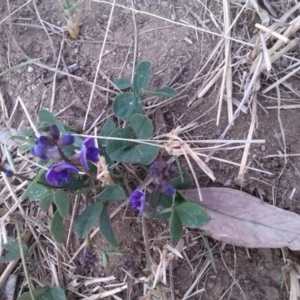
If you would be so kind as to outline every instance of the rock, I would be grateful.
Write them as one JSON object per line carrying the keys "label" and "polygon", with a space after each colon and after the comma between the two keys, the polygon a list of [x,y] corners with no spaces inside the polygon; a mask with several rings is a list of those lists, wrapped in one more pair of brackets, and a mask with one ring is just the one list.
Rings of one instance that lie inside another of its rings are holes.
{"label": "rock", "polygon": [[28,67],[27,69],[28,73],[32,73],[34,71],[33,67],[29,66]]}

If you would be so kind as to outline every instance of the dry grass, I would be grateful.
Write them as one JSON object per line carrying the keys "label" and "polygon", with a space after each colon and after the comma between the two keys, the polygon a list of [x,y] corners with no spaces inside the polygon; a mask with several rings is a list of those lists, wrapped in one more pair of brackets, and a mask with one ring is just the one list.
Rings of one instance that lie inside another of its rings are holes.
{"label": "dry grass", "polygon": [[[170,132],[154,137],[160,147],[171,155],[182,156],[186,160],[199,191],[199,197],[201,201],[201,188],[198,182],[195,168],[199,168],[213,181],[215,177],[208,164],[211,159],[238,166],[237,181],[242,184],[247,169],[268,174],[268,171],[251,166],[250,151],[253,144],[265,143],[265,140],[254,140],[253,135],[258,125],[257,121],[258,97],[262,95],[269,95],[271,104],[265,109],[277,109],[281,132],[283,138],[282,153],[273,155],[287,159],[300,154],[286,154],[285,134],[280,117],[280,110],[299,108],[299,93],[288,84],[289,79],[294,78],[300,69],[297,32],[300,28],[300,17],[290,18],[300,6],[293,1],[286,1],[281,9],[274,1],[270,1],[271,6],[266,10],[259,6],[255,0],[245,2],[224,0],[218,2],[223,9],[223,22],[210,10],[206,3],[201,3],[198,14],[185,5],[186,13],[192,15],[201,26],[191,24],[183,19],[173,20],[141,10],[136,9],[134,0],[124,6],[115,0],[109,1],[93,0],[100,5],[110,7],[110,13],[98,59],[94,79],[90,81],[59,69],[63,45],[66,38],[62,36],[58,57],[51,38],[52,30],[40,16],[34,1],[29,0],[17,9],[12,10],[7,0],[10,13],[0,21],[0,25],[9,24],[12,17],[26,6],[33,4],[38,19],[52,49],[55,67],[31,59],[21,48],[13,35],[12,40],[27,60],[24,65],[31,63],[38,67],[54,72],[50,108],[51,112],[56,104],[56,78],[58,74],[66,76],[70,82],[73,80],[82,82],[91,88],[83,125],[85,131],[83,136],[89,136],[106,117],[104,113],[97,117],[93,114],[92,105],[96,95],[107,100],[109,95],[117,94],[109,86],[105,87],[97,84],[99,75],[106,74],[101,68],[112,21],[117,7],[131,12],[134,26],[133,53],[133,68],[137,58],[137,47],[139,36],[144,33],[138,31],[134,16],[138,14],[146,15],[152,19],[158,19],[177,27],[183,27],[193,30],[198,39],[205,35],[215,42],[215,48],[205,61],[201,61],[199,70],[188,83],[176,86],[178,97],[160,102],[156,100],[145,110],[150,114],[156,109],[186,98],[185,94],[195,83],[199,84],[197,93],[187,102],[187,106],[195,107],[207,96],[216,85],[220,85],[217,102],[210,105],[217,105],[216,124],[225,115],[222,111],[224,99],[227,104],[227,126],[218,139],[202,140],[194,137],[188,133],[198,127],[197,123],[179,125]],[[12,184],[3,172],[0,179],[1,193],[1,205],[6,212],[0,212],[0,239],[2,244],[7,242],[7,238],[12,235],[9,224],[16,223],[17,236],[25,242],[34,241],[33,260],[43,262],[42,265],[33,265],[35,272],[29,275],[28,266],[24,259],[4,265],[0,263],[0,288],[7,286],[9,276],[18,273],[20,285],[19,294],[35,285],[57,285],[75,294],[80,299],[121,299],[118,295],[121,291],[128,290],[127,295],[131,294],[132,285],[143,282],[143,299],[175,299],[172,271],[172,263],[177,260],[185,260],[190,267],[193,275],[193,282],[186,290],[182,299],[197,297],[205,290],[204,284],[200,289],[198,285],[213,263],[210,254],[211,249],[206,249],[203,242],[199,242],[202,246],[202,252],[199,256],[198,265],[185,252],[187,248],[192,247],[196,242],[184,236],[175,248],[169,245],[169,234],[167,233],[147,242],[147,223],[143,221],[144,238],[149,246],[146,250],[149,275],[134,279],[131,274],[124,270],[125,280],[119,283],[113,275],[102,278],[92,278],[75,275],[75,260],[88,242],[81,243],[76,251],[72,248],[69,231],[68,242],[64,245],[57,245],[52,238],[48,227],[53,211],[46,215],[33,203],[29,203],[21,197],[26,188],[26,182],[19,182]],[[234,125],[241,112],[251,114],[251,122],[246,140],[225,140],[225,136]],[[22,108],[28,122],[38,137],[39,133],[21,95],[10,115],[1,96],[2,124],[8,127],[18,105]],[[26,157],[21,155],[14,160],[16,170],[28,176],[34,176],[36,164]],[[217,151],[236,149],[238,147],[244,150],[239,164],[213,155]],[[250,22],[256,17],[255,33],[249,34],[249,27],[242,22],[246,15]],[[110,214],[112,220],[128,205],[127,200]],[[230,293],[232,286],[237,285],[245,296],[234,274],[228,270],[233,283],[224,294]],[[236,86],[243,92],[243,98],[239,101],[233,97]],[[2,145],[3,161],[7,158],[5,154],[13,150],[13,146]],[[298,294],[295,276],[291,271],[292,292]],[[146,189],[152,179],[148,177],[140,184],[139,189]],[[210,17],[215,30],[208,29],[204,19]],[[109,180],[105,175],[106,168],[102,166],[100,179]],[[96,228],[90,235],[91,240],[100,231]],[[88,119],[91,115],[95,121],[88,127]],[[152,256],[157,252],[160,260],[155,261]],[[82,109],[77,99],[72,104]],[[123,70],[129,56],[129,52],[121,69]],[[62,28],[53,28],[61,34]],[[4,252],[0,243],[0,256]],[[272,15],[271,11],[275,11],[277,16]],[[210,71],[203,72],[208,66]],[[162,27],[152,29],[157,31]],[[145,144],[150,141],[140,141]],[[130,278],[133,284],[128,284]]]}

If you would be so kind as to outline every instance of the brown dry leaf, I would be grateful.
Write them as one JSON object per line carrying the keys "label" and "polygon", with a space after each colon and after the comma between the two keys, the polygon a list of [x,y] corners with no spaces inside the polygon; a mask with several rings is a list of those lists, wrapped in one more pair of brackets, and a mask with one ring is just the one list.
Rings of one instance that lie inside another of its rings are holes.
{"label": "brown dry leaf", "polygon": [[79,23],[77,22],[75,22],[71,20],[67,20],[67,30],[72,39],[76,39],[78,38],[80,29],[79,28]]}
{"label": "brown dry leaf", "polygon": [[193,189],[181,191],[182,195],[188,200],[199,204],[206,209],[212,220],[200,229],[208,232],[212,237],[220,241],[237,246],[241,246],[251,248],[276,248],[287,247],[292,250],[300,250],[300,216],[295,213],[287,211],[261,201],[261,200],[244,192],[227,188],[203,188],[201,190],[203,201],[200,203],[197,189]]}

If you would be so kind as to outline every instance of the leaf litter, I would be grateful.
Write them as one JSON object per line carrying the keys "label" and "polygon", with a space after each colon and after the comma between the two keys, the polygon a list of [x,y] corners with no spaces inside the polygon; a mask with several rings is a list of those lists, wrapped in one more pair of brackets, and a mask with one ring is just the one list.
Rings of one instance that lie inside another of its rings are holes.
{"label": "leaf litter", "polygon": [[[207,224],[200,228],[209,233],[209,235],[215,239],[232,245],[250,248],[279,248],[286,247],[294,251],[300,251],[300,216],[293,212],[287,211],[262,201],[257,198],[242,191],[226,188],[201,188],[202,199],[201,206],[206,209],[211,219]],[[180,191],[187,200],[199,203],[198,193],[197,189]]]}

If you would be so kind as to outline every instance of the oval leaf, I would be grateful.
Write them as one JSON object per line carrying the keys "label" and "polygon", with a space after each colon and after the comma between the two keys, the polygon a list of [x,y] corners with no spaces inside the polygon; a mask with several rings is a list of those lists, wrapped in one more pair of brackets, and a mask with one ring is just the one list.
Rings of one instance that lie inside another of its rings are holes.
{"label": "oval leaf", "polygon": [[[45,288],[40,288],[36,289],[32,291],[35,298],[36,300],[38,296],[43,293],[48,289]],[[31,293],[29,292],[25,292],[27,293],[23,293],[18,299],[19,300],[32,300]]]}
{"label": "oval leaf", "polygon": [[61,216],[64,218],[68,217],[71,213],[71,202],[70,202],[68,194],[65,192],[60,190],[56,190],[52,195],[53,195],[53,201],[55,204]]}
{"label": "oval leaf", "polygon": [[[107,153],[112,160],[118,161],[122,161],[124,149],[125,149],[129,147],[133,144],[133,142],[124,140],[108,140],[107,143],[106,149]],[[122,128],[119,128],[112,133],[111,136],[112,137],[127,139],[135,139],[134,135],[130,130]]]}
{"label": "oval leaf", "polygon": [[[109,137],[116,129],[116,125],[114,121],[110,118],[105,121],[105,122],[102,126],[100,132],[100,136],[105,136]],[[98,140],[101,145],[106,145],[107,141],[107,139],[100,139]]]}
{"label": "oval leaf", "polygon": [[121,90],[126,89],[131,87],[131,81],[129,79],[123,78],[117,78],[119,79],[115,80],[114,84],[115,84],[117,88]]}
{"label": "oval leaf", "polygon": [[182,175],[171,180],[171,185],[176,189],[184,189],[190,187],[192,184],[192,178],[190,174],[188,173],[182,173]]}
{"label": "oval leaf", "polygon": [[176,210],[174,209],[173,208],[171,215],[170,223],[169,226],[170,230],[171,242],[174,246],[177,244],[180,239],[182,235],[182,224],[178,214]]}
{"label": "oval leaf", "polygon": [[95,198],[99,199],[97,200],[110,201],[121,201],[125,199],[126,199],[126,195],[123,189],[120,185],[113,185],[109,186],[103,191],[98,195]]}
{"label": "oval leaf", "polygon": [[183,225],[184,225],[191,228],[195,228],[200,227],[206,224],[210,219],[209,215],[207,214],[203,208],[196,204],[191,202],[185,202],[176,207],[176,210]]}
{"label": "oval leaf", "polygon": [[49,191],[47,187],[41,184],[36,183],[29,191],[28,194],[29,199],[34,200],[38,200],[44,197]]}
{"label": "oval leaf", "polygon": [[150,91],[149,90],[145,91],[144,92],[145,95],[149,95],[161,97],[167,97],[165,98],[172,97],[173,97],[177,95],[177,94],[176,90],[170,87],[164,87],[156,90]]}
{"label": "oval leaf", "polygon": [[138,144],[138,143],[134,145],[125,149],[124,150],[122,157],[122,161],[124,162],[131,163],[136,163],[149,164],[155,160],[158,154],[159,150],[158,146],[157,145],[153,143],[153,145],[145,144]]}
{"label": "oval leaf", "polygon": [[52,124],[55,124],[58,128],[60,132],[65,132],[65,129],[61,122],[57,119],[54,116],[50,111],[42,109],[38,112],[38,116],[40,121],[40,126],[45,127],[46,127]]}
{"label": "oval leaf", "polygon": [[203,200],[201,203],[198,197],[198,191],[195,189],[181,191],[185,198],[189,200],[200,204],[207,212],[211,218],[210,222],[200,228],[211,234],[212,237],[220,241],[237,246],[252,248],[278,248],[287,247],[294,251],[300,251],[300,236],[299,232],[300,224],[300,216],[295,213],[281,209],[275,206],[268,204],[253,196],[241,191],[227,188],[201,188]]}
{"label": "oval leaf", "polygon": [[136,138],[141,139],[148,139],[152,134],[154,129],[151,121],[148,117],[141,114],[135,114],[134,116],[133,114],[129,120],[130,125],[136,136]]}
{"label": "oval leaf", "polygon": [[[20,248],[19,246],[19,242],[18,240],[14,240],[2,245],[3,249],[4,249],[7,251],[5,255],[1,260],[6,263],[7,262],[13,261],[18,259],[21,258]],[[23,252],[26,253],[28,252],[28,248],[26,244],[22,243]]]}
{"label": "oval leaf", "polygon": [[114,113],[117,117],[126,121],[128,121],[132,115],[136,114],[140,114],[143,113],[143,109],[142,102],[141,98],[137,95],[129,92],[125,92],[118,95],[114,100],[112,105],[112,109]]}
{"label": "oval leaf", "polygon": [[146,90],[148,87],[150,82],[151,76],[151,63],[147,61],[140,61],[136,67],[135,72],[133,79],[133,91],[139,94],[143,94],[144,90]]}
{"label": "oval leaf", "polygon": [[106,239],[109,244],[115,247],[118,247],[118,243],[115,237],[113,229],[111,225],[111,221],[107,210],[106,207],[104,207],[101,213],[99,221],[99,228],[101,233],[105,239]]}
{"label": "oval leaf", "polygon": [[93,226],[96,221],[99,217],[101,213],[103,208],[103,204],[100,202],[95,202],[87,207],[77,218],[75,221],[74,226],[74,231],[77,236],[81,238],[84,238],[89,232]]}
{"label": "oval leaf", "polygon": [[51,223],[50,228],[50,230],[56,242],[61,244],[64,242],[65,232],[65,226],[63,221],[64,221],[58,210],[54,213]]}
{"label": "oval leaf", "polygon": [[66,300],[66,297],[64,292],[61,288],[57,287],[50,287],[50,288],[43,292],[43,293],[36,297],[36,300]]}

